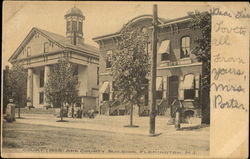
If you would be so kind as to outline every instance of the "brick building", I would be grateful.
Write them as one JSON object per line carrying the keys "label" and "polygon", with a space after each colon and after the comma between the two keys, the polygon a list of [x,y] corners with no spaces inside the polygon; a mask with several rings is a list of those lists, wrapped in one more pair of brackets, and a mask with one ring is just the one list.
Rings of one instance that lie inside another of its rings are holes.
{"label": "brick building", "polygon": [[66,13],[64,17],[66,21],[65,32],[66,30],[66,37],[34,27],[28,34],[14,53],[9,60],[10,63],[20,62],[28,72],[27,85],[27,98],[31,99],[31,102],[34,107],[43,107],[49,105],[49,103],[46,103],[44,89],[45,83],[49,80],[48,76],[50,72],[50,69],[53,64],[57,63],[58,59],[63,58],[68,58],[73,65],[76,74],[78,74],[78,79],[80,83],[79,90],[79,102],[87,109],[93,108],[97,107],[99,83],[98,79],[99,63],[99,50],[95,47],[88,44],[84,42],[83,26],[83,22],[85,18],[81,10],[75,7],[73,7]]}
{"label": "brick building", "polygon": [[[200,34],[200,30],[192,30],[189,28],[190,18],[187,16],[181,18],[170,20],[159,18],[158,42],[157,61],[157,73],[156,86],[157,106],[158,114],[163,115],[168,115],[173,114],[173,107],[171,106],[174,102],[177,99],[188,109],[193,111],[196,115],[200,115],[200,79],[202,71],[202,63],[198,61],[194,54],[190,53],[194,45],[194,41]],[[115,106],[113,100],[113,84],[111,70],[110,70],[112,63],[112,54],[117,48],[120,37],[120,33],[123,28],[120,30],[111,34],[100,36],[92,39],[99,44],[100,52],[100,75],[99,107],[101,114],[110,114],[108,115],[120,114],[124,112],[125,107]],[[124,27],[128,26],[135,27],[141,27],[143,31],[148,31],[150,36],[152,31],[152,15],[142,15],[130,20]],[[138,109],[140,115],[148,115],[149,108],[148,105],[148,93],[146,93],[143,102],[143,106]],[[151,52],[151,40],[149,41],[147,50],[150,55]]]}

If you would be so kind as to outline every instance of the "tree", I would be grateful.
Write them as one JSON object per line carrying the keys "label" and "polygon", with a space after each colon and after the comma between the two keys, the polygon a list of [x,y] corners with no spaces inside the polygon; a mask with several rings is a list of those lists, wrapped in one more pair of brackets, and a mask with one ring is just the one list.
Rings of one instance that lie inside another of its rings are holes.
{"label": "tree", "polygon": [[76,102],[78,95],[78,88],[79,84],[77,75],[74,75],[72,64],[66,59],[60,59],[56,64],[52,66],[50,74],[48,76],[48,81],[45,86],[45,94],[47,102],[51,103],[55,107],[60,107],[60,113],[61,121],[63,121],[63,105],[67,103],[72,105]]}
{"label": "tree", "polygon": [[3,96],[3,112],[5,113],[6,108],[8,103],[9,103],[9,99],[11,98],[12,92],[11,94],[11,89],[8,83],[8,75],[10,71],[9,67],[10,66],[6,65],[4,70],[3,71],[3,93],[4,91]]}
{"label": "tree", "polygon": [[22,65],[19,63],[17,62],[13,64],[11,68],[6,75],[5,87],[7,92],[4,92],[4,93],[8,94],[8,92],[11,92],[11,97],[7,97],[9,98],[13,98],[13,99],[15,103],[18,107],[18,118],[20,118],[20,110],[22,103],[26,101],[26,91],[27,77],[27,73],[24,69]]}
{"label": "tree", "polygon": [[133,126],[133,106],[139,106],[141,96],[144,94],[145,90],[142,86],[149,71],[149,58],[146,51],[147,47],[147,34],[143,32],[141,28],[125,27],[121,32],[121,39],[120,39],[117,51],[114,53],[112,61],[113,61],[111,69],[112,70],[112,74],[114,81],[114,88],[115,100],[125,104],[129,104],[131,109],[130,110],[130,126]]}
{"label": "tree", "polygon": [[208,12],[202,12],[196,11],[189,13],[189,14],[192,20],[191,21],[191,28],[201,30],[201,37],[195,40],[196,45],[192,51],[192,53],[196,55],[198,59],[198,60],[202,62],[202,78],[201,89],[202,109],[202,123],[210,124],[210,100],[209,96],[210,92],[210,75],[211,69],[210,71],[211,61],[211,14]]}

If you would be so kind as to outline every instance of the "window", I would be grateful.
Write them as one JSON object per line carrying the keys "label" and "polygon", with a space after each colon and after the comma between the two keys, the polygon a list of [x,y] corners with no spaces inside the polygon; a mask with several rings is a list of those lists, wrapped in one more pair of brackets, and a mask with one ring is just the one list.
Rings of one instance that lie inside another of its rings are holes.
{"label": "window", "polygon": [[27,57],[31,56],[31,48],[29,47],[27,47]]}
{"label": "window", "polygon": [[79,26],[78,29],[79,27],[79,32],[82,33],[82,22],[79,22]]}
{"label": "window", "polygon": [[162,99],[163,95],[163,78],[159,76],[159,77],[156,78],[156,99]]}
{"label": "window", "polygon": [[77,21],[72,21],[72,31],[75,31],[73,32],[77,31]]}
{"label": "window", "polygon": [[109,93],[103,93],[103,101],[109,101]]}
{"label": "window", "polygon": [[184,100],[187,99],[194,99],[195,95],[195,84],[194,75],[192,74],[187,74],[189,75],[185,75],[184,82],[183,81],[184,96]]}
{"label": "window", "polygon": [[110,51],[107,51],[106,64],[106,68],[111,68],[112,64],[112,54],[113,54],[112,50],[108,50]]}
{"label": "window", "polygon": [[195,90],[193,89],[185,89],[184,92],[184,100],[187,99],[194,99],[195,97]]}
{"label": "window", "polygon": [[160,54],[161,60],[162,61],[166,61],[170,59],[170,40],[163,40],[160,45],[159,48],[158,53]]}
{"label": "window", "polygon": [[67,32],[70,32],[70,21],[67,21]]}
{"label": "window", "polygon": [[49,44],[50,43],[46,42],[44,44],[44,53],[48,53],[49,51]]}
{"label": "window", "polygon": [[40,92],[39,95],[39,104],[44,104],[44,92]]}
{"label": "window", "polygon": [[78,65],[75,65],[73,73],[73,75],[78,75]]}
{"label": "window", "polygon": [[44,87],[44,70],[41,70],[40,73],[40,87]]}
{"label": "window", "polygon": [[99,67],[97,67],[97,85],[99,85]]}
{"label": "window", "polygon": [[181,56],[179,57],[183,58],[191,56],[190,55],[190,37],[186,36],[187,37],[182,37],[181,40]]}
{"label": "window", "polygon": [[163,91],[156,91],[156,99],[162,99],[163,95]]}
{"label": "window", "polygon": [[169,53],[162,53],[161,56],[161,61],[165,61],[169,60]]}

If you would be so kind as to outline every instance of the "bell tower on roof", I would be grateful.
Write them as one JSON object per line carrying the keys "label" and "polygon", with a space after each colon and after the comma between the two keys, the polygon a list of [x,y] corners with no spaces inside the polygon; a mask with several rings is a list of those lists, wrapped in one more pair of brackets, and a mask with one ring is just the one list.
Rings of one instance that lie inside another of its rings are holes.
{"label": "bell tower on roof", "polygon": [[83,15],[82,11],[74,6],[73,8],[69,9],[64,17],[66,20],[66,36],[71,42],[71,44],[75,45],[80,44],[84,42],[83,31],[83,22],[85,19],[84,15]]}

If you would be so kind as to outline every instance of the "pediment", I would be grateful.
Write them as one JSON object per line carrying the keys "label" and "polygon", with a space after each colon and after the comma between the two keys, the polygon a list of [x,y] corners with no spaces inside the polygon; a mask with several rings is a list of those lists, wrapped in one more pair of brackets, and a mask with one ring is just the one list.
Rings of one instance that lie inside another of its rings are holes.
{"label": "pediment", "polygon": [[10,58],[9,61],[12,62],[18,60],[26,59],[27,58],[41,55],[41,54],[54,52],[59,51],[64,49],[63,46],[61,46],[56,42],[52,40],[47,37],[37,29],[35,28],[33,28],[26,37],[14,53]]}

